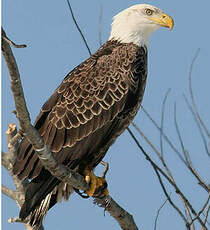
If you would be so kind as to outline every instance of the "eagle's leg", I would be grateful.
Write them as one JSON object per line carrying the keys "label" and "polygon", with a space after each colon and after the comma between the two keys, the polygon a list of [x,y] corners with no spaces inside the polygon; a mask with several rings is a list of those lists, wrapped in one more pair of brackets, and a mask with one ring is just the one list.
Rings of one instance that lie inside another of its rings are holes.
{"label": "eagle's leg", "polygon": [[107,183],[105,179],[105,176],[99,177],[98,177],[94,174],[93,170],[90,170],[87,166],[83,172],[83,174],[85,178],[86,182],[90,184],[90,189],[84,192],[87,194],[87,195],[95,197],[101,197],[105,196],[109,194],[107,187]]}

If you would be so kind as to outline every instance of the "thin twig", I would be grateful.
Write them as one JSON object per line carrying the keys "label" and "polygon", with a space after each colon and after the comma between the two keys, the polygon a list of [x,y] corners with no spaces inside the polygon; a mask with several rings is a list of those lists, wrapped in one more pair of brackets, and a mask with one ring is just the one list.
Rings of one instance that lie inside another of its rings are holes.
{"label": "thin twig", "polygon": [[202,129],[197,117],[195,112],[194,111],[192,107],[188,101],[186,96],[184,95],[183,94],[186,103],[193,116],[195,122],[197,126],[203,142],[204,144],[205,149],[208,156],[210,157],[210,153],[208,149],[208,145],[206,140]]}
{"label": "thin twig", "polygon": [[161,155],[163,158],[163,140],[162,136],[164,125],[164,121],[165,107],[167,98],[171,90],[170,88],[169,88],[166,93],[164,97],[163,103],[162,105],[161,120],[161,125],[160,140],[160,149]]}
{"label": "thin twig", "polygon": [[17,222],[20,223],[24,223],[23,220],[22,220],[18,217],[11,217],[8,221],[9,223],[13,223]]}
{"label": "thin twig", "polygon": [[76,20],[74,14],[69,0],[67,0],[67,4],[68,4],[71,15],[75,25],[76,25],[77,29],[79,32],[81,36],[86,47],[88,51],[89,55],[91,55],[91,51],[85,38]]}
{"label": "thin twig", "polygon": [[192,216],[188,206],[186,202],[181,195],[180,198],[184,206],[185,210],[186,213],[189,221],[190,221],[189,226],[192,230],[195,230],[195,228],[194,224],[192,220]]}
{"label": "thin twig", "polygon": [[101,3],[100,7],[99,16],[98,29],[98,33],[99,45],[102,46],[102,23],[103,11],[103,7]]}
{"label": "thin twig", "polygon": [[[178,156],[183,163],[187,166],[187,165],[182,155],[181,154],[172,143],[164,132],[162,130],[162,135],[166,141],[169,145],[174,151]],[[161,129],[157,123],[150,115],[143,106],[141,106],[142,110],[154,125],[161,133]]]}
{"label": "thin twig", "polygon": [[[167,198],[160,207],[157,211],[157,214],[155,219],[154,230],[158,229],[157,228],[157,222],[161,209],[164,207],[168,200],[168,198]],[[170,198],[170,195],[169,196]]]}
{"label": "thin twig", "polygon": [[172,206],[179,214],[182,218],[186,225],[187,229],[191,230],[190,229],[189,224],[183,213],[181,211],[174,203],[171,199],[165,187],[160,175],[156,167],[154,166],[156,165],[152,165],[157,176],[161,186],[163,190],[165,195],[167,198],[169,202]]}
{"label": "thin twig", "polygon": [[[21,96],[17,95],[20,93],[18,92],[23,92],[22,86],[20,83],[20,76],[17,64],[12,51],[9,44],[3,39],[2,42],[2,52],[4,56],[9,72],[11,84],[11,88],[13,92],[14,96],[15,104],[17,112],[17,116],[19,120],[20,126],[24,126],[25,122],[25,121],[30,123],[30,119],[28,110],[27,109],[25,99],[21,94]],[[2,27],[2,37],[7,36]],[[24,111],[26,113],[22,113],[22,115],[20,118],[19,110],[20,112]]]}
{"label": "thin twig", "polygon": [[10,45],[16,48],[24,48],[28,47],[24,44],[17,44],[12,41],[6,36],[4,36],[6,35],[2,36],[2,40],[3,39]]}
{"label": "thin twig", "polygon": [[171,172],[167,166],[167,164],[166,164],[164,159],[161,155],[161,154],[157,149],[148,138],[149,137],[146,137],[139,127],[133,122],[132,123],[132,124],[137,131],[144,139],[149,145],[157,155],[161,162],[164,167],[165,168],[168,175],[172,180],[174,180]]}
{"label": "thin twig", "polygon": [[207,136],[210,138],[210,133],[207,128],[202,119],[201,118],[201,117],[198,111],[197,106],[195,102],[194,95],[192,87],[192,74],[194,65],[197,58],[199,54],[200,50],[200,48],[198,48],[191,63],[189,73],[189,89],[191,97],[192,105],[193,105],[193,109],[196,115],[196,116],[204,130]]}
{"label": "thin twig", "polygon": [[187,158],[186,154],[186,151],[184,146],[183,139],[182,140],[181,134],[179,130],[179,127],[177,121],[176,105],[176,103],[174,103],[174,122],[177,134],[178,134],[179,141],[181,145],[182,150],[185,158],[185,162],[186,162],[188,167],[189,167],[191,160],[189,155]]}
{"label": "thin twig", "polygon": [[204,220],[204,224],[208,223],[208,221],[207,221],[210,209],[210,205],[209,205],[206,211]]}
{"label": "thin twig", "polygon": [[186,204],[185,206],[185,212],[187,216],[189,221],[190,221],[189,225],[191,230],[195,230],[195,226],[193,221],[192,223],[192,216],[190,211],[188,207],[187,206]]}
{"label": "thin twig", "polygon": [[190,155],[186,149],[185,149],[181,135],[179,129],[176,117],[176,105],[174,108],[174,120],[177,133],[181,144],[184,155],[187,163],[187,167],[192,173],[196,178],[201,186],[208,192],[209,192],[209,188],[206,184],[201,178],[195,169],[193,165],[191,160]]}
{"label": "thin twig", "polygon": [[[197,216],[196,216],[192,219],[192,223],[201,215],[207,206],[209,202],[210,198],[210,195],[208,195],[208,197],[206,201],[201,209],[198,213]],[[205,223],[205,222],[204,221],[204,223]]]}
{"label": "thin twig", "polygon": [[[178,136],[181,146],[183,152],[187,165],[188,168],[191,167],[193,168],[193,166],[189,153],[188,155],[188,151],[185,148],[183,140],[181,136],[181,135],[177,121],[176,102],[175,104],[174,102],[174,120],[176,131],[178,135]],[[194,221],[193,223],[192,216],[188,207],[184,199],[181,196],[181,199],[183,203],[186,213],[190,222],[190,223],[189,227],[190,226],[192,230],[195,230]]]}

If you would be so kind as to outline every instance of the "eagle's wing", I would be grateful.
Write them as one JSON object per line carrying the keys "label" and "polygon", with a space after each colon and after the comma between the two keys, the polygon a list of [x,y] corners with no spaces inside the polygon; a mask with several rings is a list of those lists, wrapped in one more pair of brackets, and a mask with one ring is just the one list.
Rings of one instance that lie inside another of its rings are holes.
{"label": "eagle's wing", "polygon": [[[67,76],[49,99],[43,106],[40,113],[37,118],[35,125],[46,143],[54,154],[55,158],[61,163],[65,161],[66,157],[70,159],[72,154],[78,154],[70,150],[80,143],[83,144],[83,140],[88,137],[97,130],[109,123],[122,111],[126,103],[130,85],[129,80],[132,70],[131,64],[135,62],[136,54],[136,49],[128,51],[135,54],[126,59],[128,50],[125,46],[106,48],[102,47],[97,53],[77,67],[70,73]],[[32,178],[36,177],[41,171],[41,165],[31,145],[25,137],[21,144],[18,156],[13,171],[21,178],[27,177]],[[125,61],[119,59],[123,57]],[[86,152],[81,153],[86,155]]]}

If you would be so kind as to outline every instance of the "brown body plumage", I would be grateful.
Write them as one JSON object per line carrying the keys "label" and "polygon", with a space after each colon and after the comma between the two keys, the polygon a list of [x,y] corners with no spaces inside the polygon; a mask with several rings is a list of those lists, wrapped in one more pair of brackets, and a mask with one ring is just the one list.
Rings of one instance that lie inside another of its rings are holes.
{"label": "brown body plumage", "polygon": [[[115,140],[128,126],[134,117],[140,105],[143,95],[146,81],[147,65],[147,52],[146,47],[139,47],[131,43],[129,44],[117,42],[112,40],[107,42],[92,56],[69,73],[54,93],[44,105],[36,120],[35,125],[46,143],[50,148],[58,162],[67,165],[78,172],[82,172],[87,165],[90,169],[94,169],[98,165],[105,155],[109,147]],[[39,186],[41,190],[39,194],[32,192],[26,196],[26,200],[31,200],[30,205],[26,205],[27,207],[22,208],[22,218],[24,218],[39,205],[42,200],[54,189],[60,182],[44,169],[32,146],[28,140],[24,138],[21,143],[18,156],[12,171],[21,179],[27,178],[32,179],[32,183]],[[53,202],[50,206],[54,205]]]}

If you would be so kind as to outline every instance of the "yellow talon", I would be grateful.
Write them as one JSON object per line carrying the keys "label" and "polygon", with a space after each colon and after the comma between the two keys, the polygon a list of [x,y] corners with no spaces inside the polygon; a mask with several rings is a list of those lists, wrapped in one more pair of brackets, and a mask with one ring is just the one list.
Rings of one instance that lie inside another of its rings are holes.
{"label": "yellow talon", "polygon": [[87,194],[87,195],[95,197],[101,197],[105,196],[109,194],[107,187],[107,183],[104,177],[97,177],[93,172],[93,171],[88,169],[88,167],[86,167],[86,168],[83,173],[84,173],[85,179],[87,183],[90,183],[90,189],[84,192]]}

